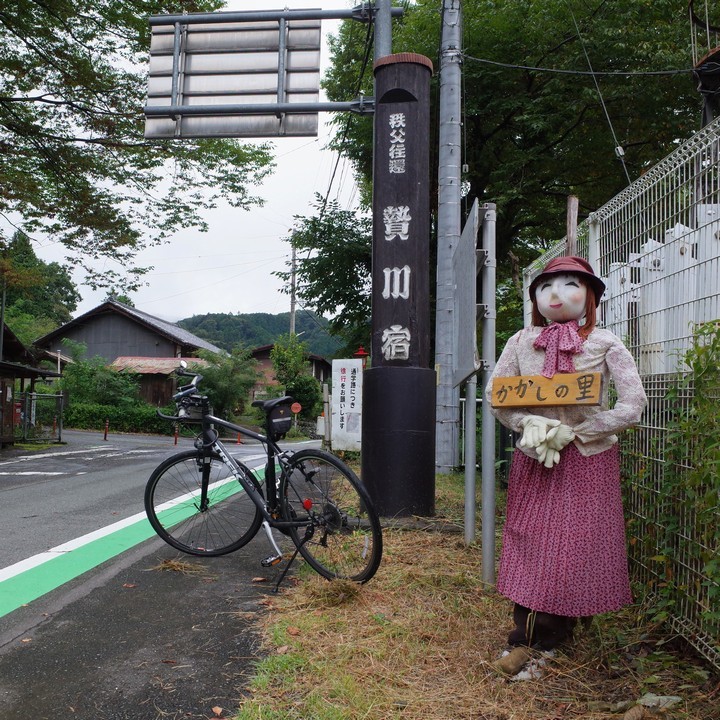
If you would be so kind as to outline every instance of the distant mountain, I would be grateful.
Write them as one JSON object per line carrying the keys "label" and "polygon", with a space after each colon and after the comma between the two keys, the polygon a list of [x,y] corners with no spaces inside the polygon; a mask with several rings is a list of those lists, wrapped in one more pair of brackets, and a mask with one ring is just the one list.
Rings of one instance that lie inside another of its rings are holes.
{"label": "distant mountain", "polygon": [[[274,343],[278,337],[289,332],[290,320],[290,313],[273,314],[263,313],[244,314],[210,313],[180,320],[177,325],[228,351],[240,343],[251,348]],[[327,331],[327,320],[313,313],[303,311],[296,314],[296,332],[307,345],[309,352],[330,359],[335,355],[341,345],[340,341],[329,335]]]}

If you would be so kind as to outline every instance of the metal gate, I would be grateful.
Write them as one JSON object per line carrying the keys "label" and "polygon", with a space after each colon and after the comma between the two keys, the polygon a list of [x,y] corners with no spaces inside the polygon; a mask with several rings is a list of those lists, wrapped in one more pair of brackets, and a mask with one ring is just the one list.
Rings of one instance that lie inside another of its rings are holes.
{"label": "metal gate", "polygon": [[16,395],[16,412],[15,435],[16,441],[31,442],[62,442],[62,434],[64,399],[63,394],[42,394],[31,392],[25,392]]}

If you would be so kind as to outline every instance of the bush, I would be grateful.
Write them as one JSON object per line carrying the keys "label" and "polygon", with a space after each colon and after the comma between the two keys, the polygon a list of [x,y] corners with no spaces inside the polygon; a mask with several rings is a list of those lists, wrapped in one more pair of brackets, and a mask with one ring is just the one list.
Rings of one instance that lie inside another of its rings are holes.
{"label": "bush", "polygon": [[[65,410],[64,417],[64,425],[69,428],[93,430],[103,430],[107,419],[111,431],[118,432],[127,432],[168,434],[172,433],[172,425],[167,421],[163,420],[157,416],[155,407],[145,404],[139,404],[121,408],[117,406],[94,403],[74,403]],[[174,409],[166,409],[167,414],[174,414]]]}
{"label": "bush", "polygon": [[293,396],[294,400],[300,403],[303,408],[299,417],[310,420],[316,418],[320,411],[322,406],[322,390],[320,384],[317,379],[310,375],[303,374],[296,377],[286,388],[287,395]]}

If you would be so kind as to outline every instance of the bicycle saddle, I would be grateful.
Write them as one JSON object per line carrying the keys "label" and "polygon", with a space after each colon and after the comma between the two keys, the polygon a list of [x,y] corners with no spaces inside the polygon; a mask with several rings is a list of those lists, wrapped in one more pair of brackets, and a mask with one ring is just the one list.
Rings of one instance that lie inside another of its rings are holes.
{"label": "bicycle saddle", "polygon": [[252,407],[260,407],[264,412],[268,412],[279,405],[292,403],[294,399],[290,396],[283,396],[283,397],[266,400],[257,400],[252,402]]}

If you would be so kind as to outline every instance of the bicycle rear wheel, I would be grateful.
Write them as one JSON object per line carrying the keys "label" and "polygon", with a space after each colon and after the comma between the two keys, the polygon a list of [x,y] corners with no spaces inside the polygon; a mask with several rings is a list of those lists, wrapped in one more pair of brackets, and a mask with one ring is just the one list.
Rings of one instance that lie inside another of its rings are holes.
{"label": "bicycle rear wheel", "polygon": [[[166,542],[180,551],[193,555],[208,556],[219,556],[235,551],[251,540],[257,532],[262,520],[260,512],[231,471],[216,453],[204,458],[198,451],[192,450],[175,455],[163,462],[152,474],[147,484],[144,498],[146,514],[156,533]],[[246,478],[260,490],[259,485],[248,468],[241,466]],[[202,503],[203,467],[207,475],[207,499]]]}
{"label": "bicycle rear wheel", "polygon": [[[329,453],[319,450],[303,450],[293,455],[282,472],[280,488],[283,516],[287,520],[307,520],[307,526],[289,528],[291,538],[309,565],[327,579],[343,578],[365,583],[377,572],[382,556],[382,535],[380,522],[367,492],[351,469],[339,459]],[[306,529],[312,530],[311,536],[306,540]]]}

